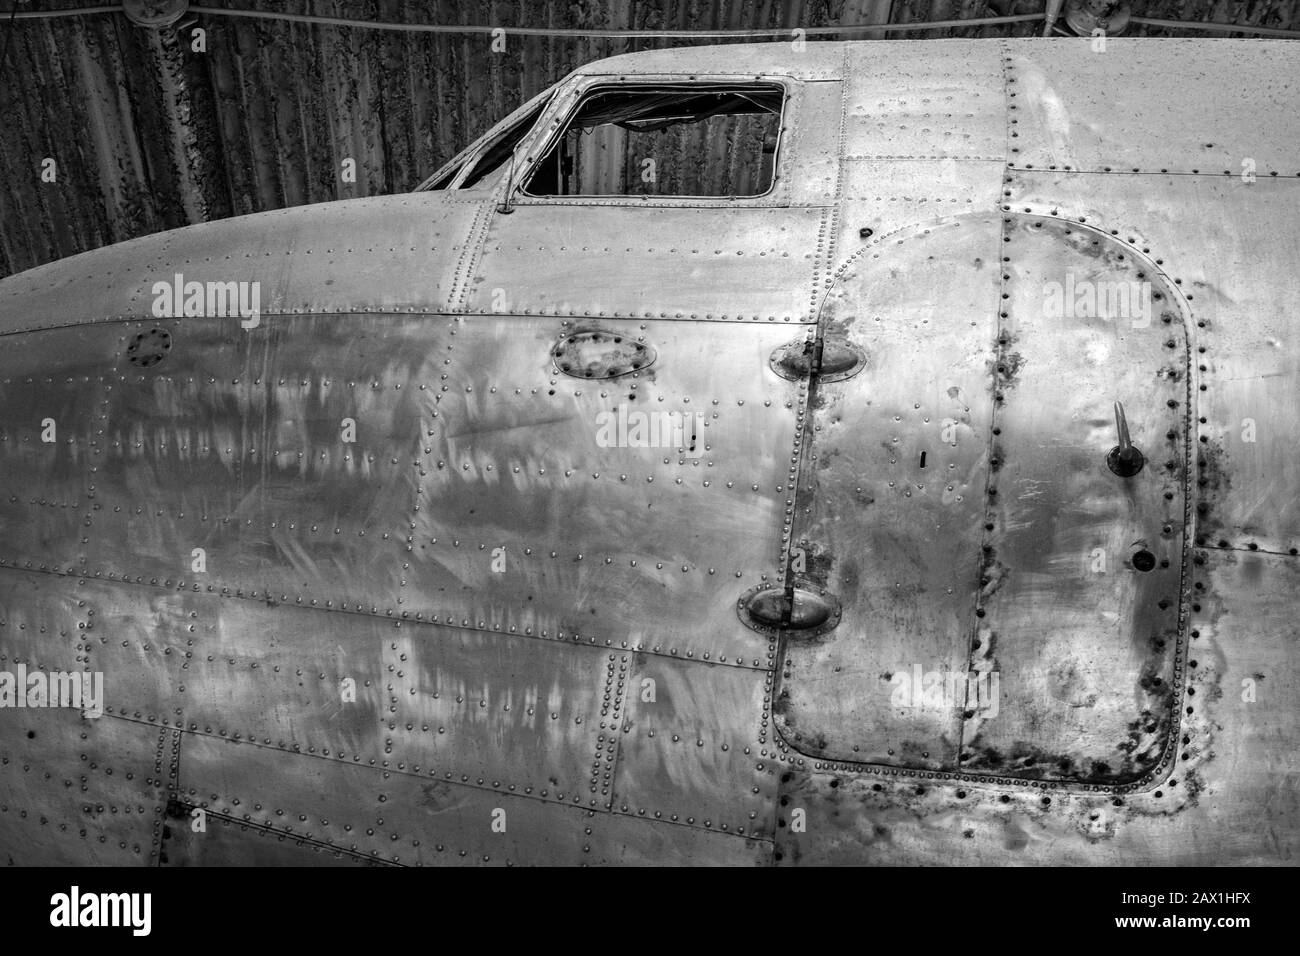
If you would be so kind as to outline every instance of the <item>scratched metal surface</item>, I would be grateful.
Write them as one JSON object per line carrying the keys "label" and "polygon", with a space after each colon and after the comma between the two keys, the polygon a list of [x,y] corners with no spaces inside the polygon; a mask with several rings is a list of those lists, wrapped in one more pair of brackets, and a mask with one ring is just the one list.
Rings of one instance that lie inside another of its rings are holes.
{"label": "scratched metal surface", "polygon": [[[828,45],[797,61],[787,45],[663,52],[595,67],[599,72],[782,75],[804,84],[816,134],[791,115],[791,175],[807,155],[811,185],[799,204],[729,208],[519,205],[503,216],[491,191],[362,200],[201,226],[91,253],[0,282],[0,476],[0,662],[106,671],[109,712],[97,721],[68,712],[0,712],[0,846],[15,862],[288,863],[1288,862],[1295,844],[1296,700],[1295,320],[1296,170],[1283,171],[1294,48],[1272,43],[1113,43],[1097,69],[1061,73],[1080,43],[1030,40]],[[982,608],[1008,670],[999,715],[962,728],[955,709],[924,733],[946,751],[887,754],[898,717],[880,702],[881,615],[900,646],[926,620],[931,647],[961,662]],[[1043,276],[1074,268],[1096,278],[1122,277],[1151,261],[1189,331],[1172,349],[1108,329],[1032,320]],[[971,442],[947,453],[979,500],[952,532],[941,505],[915,497],[874,523],[857,500],[864,475],[888,483],[884,443],[928,444],[956,362]],[[1036,767],[1013,774],[956,764],[958,735],[1093,760],[1142,698],[1122,691],[1155,676],[1177,720],[1136,779]],[[797,544],[846,610],[820,655],[744,627],[733,606],[747,587],[784,583]],[[1095,461],[1110,440],[1110,401],[1125,400],[1138,442],[1156,447],[1185,421],[1192,455],[1128,503]],[[263,281],[263,322],[150,316],[151,283],[175,274]],[[593,436],[594,415],[616,403],[683,408],[707,412],[706,448],[604,448]],[[659,358],[634,378],[580,381],[550,366],[551,346],[587,324],[645,338]],[[823,386],[778,378],[765,357],[816,328],[845,332],[869,352],[859,377]],[[1223,97],[1241,57],[1259,54],[1273,78],[1251,129]],[[1260,180],[1192,172],[1194,139],[1251,146]],[[1156,374],[1186,347],[1194,405],[1164,421],[1133,411],[1176,387]],[[134,335],[160,327],[174,346],[157,366],[138,369],[125,356]],[[1137,585],[1120,547],[1143,535],[1171,562]],[[1040,170],[1065,115],[1087,172]],[[955,321],[950,338],[901,341],[900,313],[917,327]],[[1006,457],[992,523],[985,481],[993,457]],[[1015,383],[1005,381],[1001,330],[1018,333]],[[805,714],[826,741],[785,736],[789,714]],[[1062,660],[1098,693],[1061,695]],[[1006,569],[981,604],[987,544]],[[1103,112],[1112,78],[1167,97],[1125,95]],[[1184,67],[1202,76],[1200,101],[1182,95],[1173,78]],[[1111,559],[1104,581],[1078,572],[1096,546]],[[908,597],[881,590],[890,576],[930,582]],[[1173,615],[1172,632],[1153,660],[1141,645]],[[852,594],[845,553],[874,570]],[[840,143],[835,176],[809,142]],[[835,695],[799,689],[822,666]],[[1062,481],[1059,507],[1025,492]],[[188,823],[193,808],[209,810],[211,841]],[[908,538],[908,519],[935,524],[931,538]],[[343,417],[358,422],[356,444],[337,440]],[[855,672],[825,652],[843,639]],[[889,535],[919,563],[906,575]],[[58,441],[40,441],[44,418],[57,420]],[[570,255],[569,236],[603,254]],[[1004,244],[1016,252],[995,286]],[[678,251],[708,248],[710,266]]]}

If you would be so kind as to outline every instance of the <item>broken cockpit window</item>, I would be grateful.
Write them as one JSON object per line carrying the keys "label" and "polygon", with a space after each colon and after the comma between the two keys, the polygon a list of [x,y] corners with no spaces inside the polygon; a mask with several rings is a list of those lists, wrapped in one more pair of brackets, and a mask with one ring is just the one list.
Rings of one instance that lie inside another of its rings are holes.
{"label": "broken cockpit window", "polygon": [[418,187],[416,191],[427,190],[484,188],[495,184],[498,175],[518,144],[531,131],[554,90],[547,90],[520,107]]}
{"label": "broken cockpit window", "polygon": [[525,192],[533,196],[602,196],[749,197],[762,195],[772,189],[785,89],[776,84],[689,84],[599,88],[588,93],[550,145],[529,179]]}

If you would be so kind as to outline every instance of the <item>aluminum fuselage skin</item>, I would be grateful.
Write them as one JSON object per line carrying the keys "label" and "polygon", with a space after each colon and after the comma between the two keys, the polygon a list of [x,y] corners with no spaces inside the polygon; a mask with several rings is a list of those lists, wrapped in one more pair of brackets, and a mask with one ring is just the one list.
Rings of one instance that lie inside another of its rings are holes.
{"label": "aluminum fuselage skin", "polygon": [[[0,847],[12,862],[35,864],[397,863],[1289,864],[1296,846],[1300,577],[1300,314],[1300,52],[1286,41],[1025,39],[756,44],[635,54],[590,64],[559,84],[506,176],[483,185],[289,209],[192,226],[65,259],[0,281],[0,671],[102,673],[103,716],[75,708],[0,708]],[[520,187],[583,93],[597,85],[774,82],[787,91],[772,190],[750,198],[531,197]],[[566,375],[555,357],[573,335],[592,332],[641,350],[654,362],[604,379]],[[835,604],[833,626],[808,630],[763,626],[744,613],[751,594],[786,589]],[[865,358],[851,375],[777,374],[772,355],[845,342]],[[1108,469],[1118,401],[1145,467],[1127,478]],[[255,318],[230,304],[256,288]]]}

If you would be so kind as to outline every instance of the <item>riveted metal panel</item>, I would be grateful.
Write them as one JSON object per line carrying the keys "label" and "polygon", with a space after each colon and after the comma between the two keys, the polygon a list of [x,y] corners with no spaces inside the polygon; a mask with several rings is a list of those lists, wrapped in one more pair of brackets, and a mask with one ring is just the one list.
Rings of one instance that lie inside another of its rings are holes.
{"label": "riveted metal panel", "polygon": [[288,758],[269,750],[204,738],[188,740],[180,790],[182,800],[286,840],[299,839],[377,861],[407,865],[751,864],[763,861],[767,844],[732,835],[550,803],[509,792],[497,792],[409,773],[391,772],[299,756]]}
{"label": "riveted metal panel", "polygon": [[[394,625],[368,616],[268,606],[265,602],[103,581],[86,581],[77,585],[74,593],[94,615],[87,648],[91,669],[104,672],[110,689],[106,710],[121,717],[240,740],[254,740],[283,749],[328,754],[336,759],[383,760],[380,722],[385,709],[382,643]],[[344,703],[341,683],[348,678],[355,684],[355,701]]]}
{"label": "riveted metal panel", "polygon": [[1192,609],[1186,673],[1187,689],[1175,758],[1153,785],[1138,793],[1104,786],[1072,787],[1044,782],[1016,786],[971,776],[949,780],[874,772],[860,775],[809,762],[782,778],[781,813],[803,808],[807,826],[800,834],[778,827],[775,858],[782,863],[908,865],[1290,865],[1299,847],[1291,823],[1300,808],[1300,792],[1287,784],[1300,770],[1297,750],[1276,745],[1300,732],[1294,701],[1300,686],[1300,658],[1294,638],[1295,595],[1300,587],[1300,562],[1289,556],[1199,550],[1192,577],[1199,604]]}
{"label": "riveted metal panel", "polygon": [[824,81],[799,84],[787,110],[785,125],[788,131],[782,143],[784,154],[780,175],[786,178],[791,202],[797,204],[829,205],[836,202],[840,187],[844,97],[843,86],[841,82]]}
{"label": "riveted metal panel", "polygon": [[269,606],[262,602],[89,581],[76,592],[94,614],[89,654],[90,667],[108,675],[110,713],[285,752],[416,773],[435,773],[442,779],[535,795],[543,799],[597,803],[590,766],[596,747],[601,706],[598,695],[607,678],[607,666],[598,650],[433,626],[406,624],[365,615]]}
{"label": "riveted metal panel", "polygon": [[956,766],[961,703],[928,701],[910,691],[913,677],[963,669],[979,567],[983,488],[987,471],[991,409],[989,389],[998,305],[998,216],[969,216],[928,222],[869,239],[841,270],[823,317],[826,335],[842,335],[867,353],[867,368],[847,381],[818,385],[812,404],[812,454],[801,474],[795,540],[812,581],[840,598],[844,614],[834,631],[812,640],[790,631],[786,636],[776,720],[786,743],[798,752],[831,759],[939,769]]}
{"label": "riveted metal panel", "polygon": [[627,669],[627,703],[617,755],[615,810],[619,813],[752,837],[772,838],[772,812],[777,769],[770,725],[773,674],[636,654]]}
{"label": "riveted metal panel", "polygon": [[424,626],[403,628],[383,647],[388,675],[385,756],[396,768],[437,773],[438,778],[594,807],[608,803],[593,782],[592,760],[599,747],[601,692],[609,673],[605,657],[599,650],[514,637]]}
{"label": "riveted metal panel", "polygon": [[0,333],[129,316],[157,316],[155,282],[174,283],[177,273],[187,282],[257,282],[262,315],[299,312],[438,311],[451,307],[457,275],[466,277],[479,236],[474,227],[484,208],[482,201],[470,203],[426,192],[326,203],[196,225],[73,256],[0,281]]}
{"label": "riveted metal panel", "polygon": [[103,426],[101,383],[103,354],[94,334],[78,328],[38,335],[9,338],[0,363],[0,526],[4,531],[0,554],[7,561],[39,568],[80,566],[84,560],[83,538],[88,534],[91,502],[87,495],[91,480],[89,471],[96,439]]}
{"label": "riveted metal panel", "polygon": [[[986,212],[999,206],[1004,166],[996,162],[961,162],[951,158],[938,160],[901,160],[845,159],[843,201],[839,219],[839,256],[835,268],[857,253],[874,237],[887,235],[910,225],[932,219]],[[866,237],[861,234],[864,228],[870,231]]]}
{"label": "riveted metal panel", "polygon": [[379,865],[377,861],[269,829],[236,822],[225,816],[208,813],[203,833],[191,830],[191,818],[187,816],[169,822],[160,861],[163,867],[310,867]]}
{"label": "riveted metal panel", "polygon": [[[1003,219],[1003,302],[995,369],[994,468],[985,494],[987,523],[977,626],[971,645],[970,672],[988,675],[993,698],[975,703],[967,693],[962,767],[990,773],[1109,783],[1136,781],[1159,764],[1177,724],[1183,634],[1189,393],[1188,318],[1171,283],[1150,258],[1103,231],[1054,218],[1007,214]],[[1107,453],[1117,445],[1115,402],[1123,402],[1133,443],[1147,459],[1140,473],[1123,479],[1107,468]],[[1154,566],[1143,569],[1137,555],[1147,555]],[[999,675],[1000,692],[991,688],[992,674]]]}
{"label": "riveted metal panel", "polygon": [[621,205],[584,205],[580,199],[544,204],[518,203],[510,216],[493,216],[466,304],[467,312],[483,314],[501,313],[657,319],[691,319],[789,324],[809,321],[813,308],[813,280],[822,236],[822,208],[657,207],[629,201]]}
{"label": "riveted metal panel", "polygon": [[[1252,172],[1300,176],[1295,144],[1300,140],[1300,117],[1293,90],[1278,79],[1300,73],[1300,50],[1287,40],[1226,40],[1164,39],[1154,43],[1138,39],[1108,38],[1099,50],[1091,39],[1054,38],[1045,40],[1006,40],[1008,90],[1015,93],[1011,118],[1013,163],[1039,168],[1223,174],[1240,175],[1249,159]],[[1225,84],[1231,84],[1234,94],[1225,96]]]}
{"label": "riveted metal panel", "polygon": [[[1300,208],[1300,182],[1261,176],[1251,183],[1239,177],[1109,176],[1104,191],[1094,187],[1095,177],[1018,171],[1010,176],[1008,201],[1021,208],[1112,224],[1121,238],[1157,259],[1185,293],[1193,320],[1199,412],[1196,442],[1197,542],[1206,546],[1265,550],[1289,554],[1300,547],[1300,456],[1294,455],[1295,409],[1300,406],[1300,367],[1294,355],[1293,304],[1300,299],[1300,276],[1294,268],[1294,240],[1289,237]],[[1189,231],[1187,221],[1200,218],[1202,227]]]}
{"label": "riveted metal panel", "polygon": [[146,324],[130,322],[87,329],[100,369],[95,388],[79,400],[97,413],[96,432],[85,464],[91,518],[82,550],[92,575],[235,594],[258,594],[276,602],[384,613],[400,603],[402,544],[413,512],[420,443],[442,385],[442,364],[448,352],[450,319],[355,315],[279,318],[247,332],[233,319],[166,320],[174,345],[164,362],[145,370],[122,361],[126,343]]}
{"label": "riveted metal panel", "polygon": [[936,42],[945,55],[918,57],[914,47],[904,43],[868,43],[854,45],[848,53],[846,82],[846,125],[845,156],[849,159],[911,159],[1004,160],[1006,153],[1006,125],[1000,45],[976,41],[944,40]]}
{"label": "riveted metal panel", "polygon": [[12,672],[15,665],[21,663],[30,669],[82,671],[86,658],[87,629],[94,626],[94,613],[57,574],[22,571],[7,565],[0,569],[0,669]]}
{"label": "riveted metal panel", "polygon": [[7,865],[149,865],[156,860],[161,838],[163,809],[174,758],[171,733],[147,725],[110,718],[84,719],[77,710],[60,708],[18,709],[0,708],[0,846]]}
{"label": "riveted metal panel", "polygon": [[[744,589],[781,575],[782,530],[788,513],[799,386],[778,377],[766,364],[772,350],[804,330],[790,327],[756,328],[704,322],[567,323],[554,319],[503,317],[465,320],[457,329],[447,391],[437,407],[436,432],[422,461],[417,510],[403,574],[404,607],[423,620],[754,667],[771,667],[772,642],[742,627],[733,606]],[[555,372],[553,346],[570,332],[592,328],[652,346],[659,356],[652,367],[611,380],[580,381]]]}

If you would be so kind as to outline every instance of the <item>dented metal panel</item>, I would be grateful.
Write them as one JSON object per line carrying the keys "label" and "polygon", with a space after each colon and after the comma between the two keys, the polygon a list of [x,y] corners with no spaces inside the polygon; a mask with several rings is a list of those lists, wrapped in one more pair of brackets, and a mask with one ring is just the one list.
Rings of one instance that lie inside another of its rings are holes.
{"label": "dented metal panel", "polygon": [[[441,365],[450,340],[450,319],[354,317],[281,317],[252,339],[236,318],[165,320],[174,345],[163,362],[146,370],[129,364],[126,349],[137,331],[158,326],[131,322],[85,326],[73,332],[41,332],[31,339],[77,337],[76,347],[50,357],[49,370],[78,381],[79,412],[95,416],[84,428],[72,413],[62,423],[74,443],[78,429],[94,432],[81,442],[88,464],[77,560],[96,576],[237,594],[256,593],[274,601],[312,606],[391,609],[401,603],[401,555],[416,499],[415,472],[425,425],[443,387]],[[49,453],[31,461],[21,484],[40,483],[60,459]],[[76,374],[87,363],[98,365],[98,375]],[[29,420],[42,413],[34,408],[21,413]],[[25,538],[15,535],[9,540],[20,550]]]}
{"label": "dented metal panel", "polygon": [[771,808],[777,783],[770,723],[773,676],[770,672],[723,668],[638,654],[626,665],[627,703],[618,746],[615,811],[637,817],[749,837],[772,838],[774,822]]}
{"label": "dented metal panel", "polygon": [[10,562],[39,569],[80,567],[93,506],[90,462],[102,422],[94,397],[104,371],[101,354],[92,353],[87,344],[97,337],[86,328],[71,328],[33,336],[10,337],[0,381],[0,522],[5,531],[0,541],[0,557]]}
{"label": "dented metal panel", "polygon": [[[742,627],[733,604],[747,587],[778,577],[796,419],[797,385],[776,376],[767,366],[768,353],[792,330],[723,323],[661,321],[585,324],[548,318],[470,317],[458,325],[430,441],[420,463],[417,504],[403,561],[404,607],[418,618],[501,632],[753,667],[771,667],[771,641]],[[566,333],[594,327],[655,348],[656,364],[611,381],[578,381],[554,372],[551,345]]]}
{"label": "dented metal panel", "polygon": [[209,814],[203,832],[191,831],[190,807],[177,804],[182,815],[168,822],[166,841],[159,865],[165,867],[305,867],[381,865],[376,861],[269,829],[234,822],[227,817]]}
{"label": "dented metal panel", "polygon": [[1004,164],[998,161],[981,162],[959,161],[953,158],[903,161],[875,159],[856,159],[845,157],[839,219],[837,267],[854,256],[870,240],[927,220],[982,213],[995,209],[1002,201]]}
{"label": "dented metal panel", "polygon": [[125,592],[92,581],[77,591],[96,621],[88,646],[89,667],[106,674],[114,691],[107,709],[111,715],[162,723],[188,732],[365,766],[428,774],[473,786],[487,786],[548,799],[600,803],[588,794],[600,706],[597,693],[607,670],[596,649],[549,646],[543,642],[430,625],[407,626],[375,616],[325,611],[292,615],[290,619],[261,602],[134,588]]}

